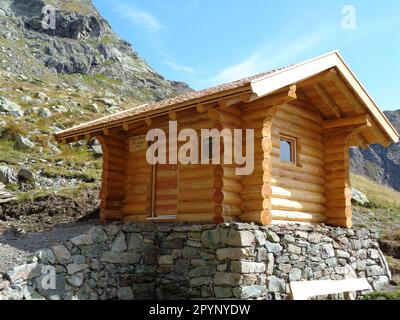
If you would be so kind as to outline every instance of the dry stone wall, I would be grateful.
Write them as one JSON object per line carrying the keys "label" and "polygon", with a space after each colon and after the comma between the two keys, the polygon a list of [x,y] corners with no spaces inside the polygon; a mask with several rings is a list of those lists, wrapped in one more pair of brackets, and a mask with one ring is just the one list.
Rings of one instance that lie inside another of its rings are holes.
{"label": "dry stone wall", "polygon": [[64,244],[41,250],[27,263],[16,267],[5,274],[0,282],[0,299],[122,299],[193,299],[197,298],[236,299],[287,299],[290,281],[366,277],[374,289],[378,290],[389,283],[390,273],[377,241],[377,233],[367,230],[348,230],[323,226],[287,225],[276,225],[265,227],[246,224],[196,225],[167,223],[163,224],[143,223],[121,224],[117,223],[92,228],[89,232],[74,238]]}

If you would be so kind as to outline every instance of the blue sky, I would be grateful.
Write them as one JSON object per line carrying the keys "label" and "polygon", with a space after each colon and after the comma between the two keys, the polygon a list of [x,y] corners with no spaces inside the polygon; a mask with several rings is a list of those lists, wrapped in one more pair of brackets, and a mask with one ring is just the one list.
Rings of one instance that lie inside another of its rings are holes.
{"label": "blue sky", "polygon": [[352,69],[381,108],[385,110],[400,109],[400,24],[400,1],[396,0],[374,1],[370,0],[327,1],[307,0],[298,1],[236,0],[93,0],[93,2],[120,37],[132,44],[134,49],[157,71],[167,78],[186,82],[195,89],[200,89],[286,65],[297,63],[334,50],[338,49]]}

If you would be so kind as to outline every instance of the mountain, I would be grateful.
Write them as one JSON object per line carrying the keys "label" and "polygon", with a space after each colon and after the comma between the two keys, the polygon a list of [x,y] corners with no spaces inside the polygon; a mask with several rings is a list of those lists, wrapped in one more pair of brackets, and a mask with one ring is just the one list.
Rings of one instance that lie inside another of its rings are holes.
{"label": "mountain", "polygon": [[[350,150],[351,160],[351,167],[353,172],[359,174],[366,176],[380,184],[389,186],[394,189],[400,191],[400,143],[391,145],[389,148],[384,148],[379,145],[373,145],[369,148],[365,150],[358,148],[353,148]],[[395,111],[387,111],[385,114],[396,129],[400,132],[400,110]]]}
{"label": "mountain", "polygon": [[[148,65],[130,45],[119,37],[96,9],[90,0],[0,0],[0,204],[14,197],[23,198],[63,191],[67,189],[74,190],[85,184],[96,184],[101,174],[101,148],[97,141],[81,142],[66,146],[57,145],[53,137],[54,133],[77,124],[107,115],[148,102],[161,100],[191,90],[185,83],[167,80]],[[45,15],[41,12],[45,5],[52,5],[55,10],[55,29],[43,27],[42,22]]]}

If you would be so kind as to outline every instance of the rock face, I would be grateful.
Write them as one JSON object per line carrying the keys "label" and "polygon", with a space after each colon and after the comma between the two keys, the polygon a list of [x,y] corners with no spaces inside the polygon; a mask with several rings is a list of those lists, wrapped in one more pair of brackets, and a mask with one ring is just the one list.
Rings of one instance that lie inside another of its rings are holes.
{"label": "rock face", "polygon": [[95,228],[62,244],[37,252],[32,260],[9,271],[0,283],[0,299],[64,299],[97,300],[118,299],[122,300],[143,299],[283,299],[288,297],[290,281],[338,279],[365,277],[375,290],[379,290],[389,283],[391,275],[377,242],[378,236],[375,232],[364,230],[347,230],[322,226],[289,225],[262,227],[246,224],[196,225],[167,223],[163,224],[124,224],[117,223]]}
{"label": "rock face", "polygon": [[102,94],[108,93],[127,98],[133,98],[140,102],[160,100],[175,94],[188,91],[189,87],[183,83],[167,81],[150,67],[134,50],[129,43],[120,39],[112,30],[106,20],[102,18],[90,0],[74,0],[68,1],[58,0],[50,2],[55,10],[55,29],[44,28],[42,23],[44,16],[41,11],[49,1],[39,0],[1,0],[0,5],[0,12],[4,13],[0,23],[0,38],[6,38],[13,42],[20,41],[20,48],[4,43],[0,48],[10,53],[4,61],[4,66],[9,71],[26,79],[47,79],[54,77],[50,80],[65,86],[65,78],[61,79],[53,76],[59,74],[66,74],[75,75],[69,79],[76,87],[97,93],[99,87],[105,90]]}
{"label": "rock face", "polygon": [[[351,167],[353,172],[366,176],[375,181],[381,184],[387,185],[396,190],[400,191],[400,172],[399,168],[400,162],[400,143],[389,146],[389,148],[384,148],[379,145],[373,145],[366,150],[359,148],[353,148],[350,150],[351,160]],[[384,113],[397,130],[400,131],[400,110],[395,111],[390,111]]]}

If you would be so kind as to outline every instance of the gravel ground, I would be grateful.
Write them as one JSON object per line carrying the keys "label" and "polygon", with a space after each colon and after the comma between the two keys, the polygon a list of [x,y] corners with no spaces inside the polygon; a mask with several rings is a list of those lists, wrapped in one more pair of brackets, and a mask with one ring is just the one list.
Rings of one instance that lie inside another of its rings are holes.
{"label": "gravel ground", "polygon": [[63,242],[83,233],[84,233],[92,227],[99,224],[98,219],[81,222],[74,222],[58,225],[49,230],[19,234],[17,230],[13,229],[8,229],[4,232],[0,234],[0,274],[1,274],[15,266],[26,261],[27,258],[40,249]]}

